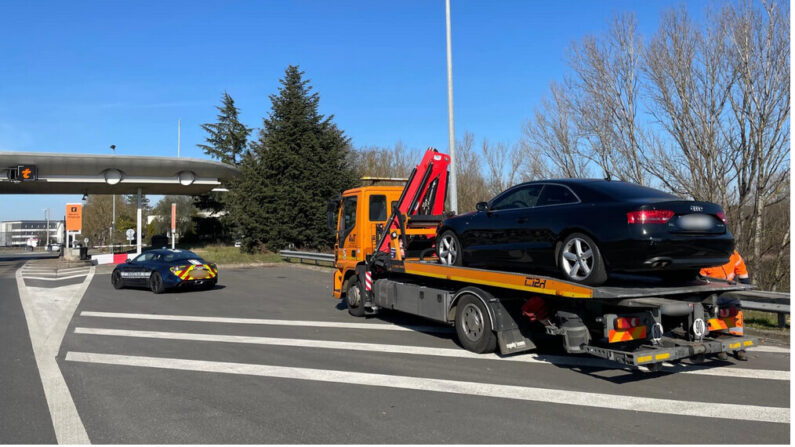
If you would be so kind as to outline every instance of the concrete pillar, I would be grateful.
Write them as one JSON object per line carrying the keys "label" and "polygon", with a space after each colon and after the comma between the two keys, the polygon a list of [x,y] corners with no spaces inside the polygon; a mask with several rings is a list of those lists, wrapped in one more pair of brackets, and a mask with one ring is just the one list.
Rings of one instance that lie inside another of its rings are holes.
{"label": "concrete pillar", "polygon": [[136,233],[137,237],[137,254],[141,254],[142,250],[142,195],[141,188],[138,188],[137,193],[137,229]]}

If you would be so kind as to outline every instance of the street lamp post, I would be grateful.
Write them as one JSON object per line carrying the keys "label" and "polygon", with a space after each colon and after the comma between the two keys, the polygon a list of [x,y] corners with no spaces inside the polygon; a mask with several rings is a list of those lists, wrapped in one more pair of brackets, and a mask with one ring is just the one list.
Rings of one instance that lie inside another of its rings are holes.
{"label": "street lamp post", "polygon": [[[110,240],[111,252],[113,252],[113,238],[115,230],[115,206],[116,208],[115,194],[113,194],[112,217],[112,221],[110,231]],[[113,152],[115,156],[116,150],[116,146],[114,145],[110,145],[110,148]]]}
{"label": "street lamp post", "polygon": [[446,11],[447,63],[448,99],[448,122],[449,142],[450,164],[450,185],[449,189],[451,193],[450,200],[451,211],[457,213],[458,209],[457,186],[457,176],[454,151],[455,151],[454,121],[453,104],[452,58],[451,37],[450,0],[446,0]]}
{"label": "street lamp post", "polygon": [[45,208],[47,209],[42,209],[45,211],[46,229],[46,244],[49,248],[50,242],[50,233],[49,208]]}

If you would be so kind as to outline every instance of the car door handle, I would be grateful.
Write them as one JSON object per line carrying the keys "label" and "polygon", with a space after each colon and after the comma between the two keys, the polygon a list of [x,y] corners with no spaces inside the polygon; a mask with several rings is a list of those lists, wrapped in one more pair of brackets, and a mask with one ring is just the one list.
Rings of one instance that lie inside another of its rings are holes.
{"label": "car door handle", "polygon": [[518,218],[517,221],[518,224],[523,224],[528,222],[528,218],[524,218]]}

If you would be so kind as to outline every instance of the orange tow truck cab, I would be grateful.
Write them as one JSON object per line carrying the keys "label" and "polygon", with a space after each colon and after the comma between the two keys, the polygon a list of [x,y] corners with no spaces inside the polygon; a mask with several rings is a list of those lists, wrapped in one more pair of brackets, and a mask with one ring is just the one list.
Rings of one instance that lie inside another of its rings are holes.
{"label": "orange tow truck cab", "polygon": [[375,246],[388,218],[393,205],[397,203],[404,188],[403,186],[393,186],[371,185],[343,191],[335,219],[336,223],[335,261],[333,297],[341,299],[343,291],[347,289],[347,282],[355,273],[357,265],[363,263],[367,255],[373,253]]}

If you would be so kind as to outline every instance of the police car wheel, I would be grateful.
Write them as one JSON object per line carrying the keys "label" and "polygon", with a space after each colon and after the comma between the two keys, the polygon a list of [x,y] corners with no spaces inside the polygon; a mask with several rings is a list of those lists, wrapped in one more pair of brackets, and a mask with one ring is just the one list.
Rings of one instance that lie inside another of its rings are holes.
{"label": "police car wheel", "polygon": [[157,272],[153,272],[149,279],[149,285],[150,289],[153,293],[158,294],[162,293],[165,289],[161,275]]}
{"label": "police car wheel", "polygon": [[120,271],[116,270],[114,270],[112,274],[111,279],[112,284],[115,289],[122,289],[124,286]]}

